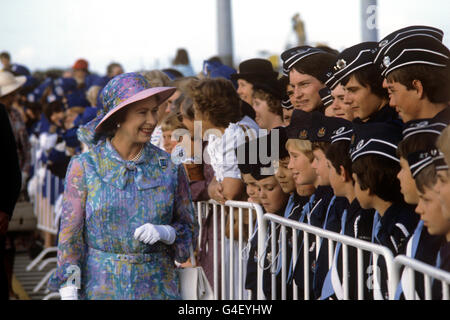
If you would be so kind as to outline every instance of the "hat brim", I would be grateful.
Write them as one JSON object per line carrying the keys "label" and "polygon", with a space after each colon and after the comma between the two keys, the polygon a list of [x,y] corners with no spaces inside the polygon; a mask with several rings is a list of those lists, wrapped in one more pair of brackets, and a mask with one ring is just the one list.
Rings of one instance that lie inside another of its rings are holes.
{"label": "hat brim", "polygon": [[246,80],[263,79],[267,77],[272,77],[276,78],[278,77],[278,73],[274,71],[273,72],[267,73],[235,73],[230,75],[230,79],[233,80],[243,79]]}
{"label": "hat brim", "polygon": [[103,124],[115,113],[127,106],[131,104],[142,100],[147,99],[153,96],[159,95],[160,99],[158,106],[167,100],[178,88],[172,87],[157,87],[153,88],[150,88],[142,91],[132,96],[115,107],[106,114],[96,127],[94,131],[99,132]]}
{"label": "hat brim", "polygon": [[1,87],[0,92],[0,97],[3,97],[13,92],[21,87],[25,84],[27,80],[26,76],[15,76],[15,82],[11,84]]}

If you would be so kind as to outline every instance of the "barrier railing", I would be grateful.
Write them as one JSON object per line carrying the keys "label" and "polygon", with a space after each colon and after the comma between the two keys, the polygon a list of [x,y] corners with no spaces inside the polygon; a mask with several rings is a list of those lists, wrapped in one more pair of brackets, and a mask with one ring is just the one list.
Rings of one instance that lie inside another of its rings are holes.
{"label": "barrier railing", "polygon": [[[357,276],[358,300],[364,299],[364,286],[363,251],[371,252],[374,261],[376,261],[380,255],[384,257],[386,264],[388,279],[388,287],[389,299],[394,299],[395,292],[398,281],[398,272],[397,267],[394,262],[394,258],[390,250],[385,247],[329,231],[272,214],[264,214],[263,220],[271,223],[271,245],[272,252],[276,252],[276,224],[280,225],[281,245],[281,255],[282,259],[281,270],[281,299],[286,299],[286,273],[287,265],[285,257],[286,257],[286,228],[292,228],[292,257],[293,264],[297,259],[297,230],[303,232],[303,242],[304,276],[303,280],[304,290],[304,299],[309,301],[311,285],[309,282],[309,267],[309,251],[310,247],[308,234],[313,234],[316,238],[316,244],[315,249],[317,258],[319,251],[318,243],[323,239],[328,239],[328,267],[330,268],[333,260],[334,250],[334,242],[340,242],[342,246],[343,260],[343,299],[349,300],[349,292],[347,272],[348,272],[348,246],[353,247],[357,249]],[[274,264],[272,266],[272,299],[277,299],[274,285],[275,277],[273,270]],[[293,288],[293,300],[297,299],[298,289],[294,283]],[[373,268],[374,275],[373,279],[379,279],[379,272],[378,268]],[[258,233],[265,233],[259,228]]]}
{"label": "barrier railing", "polygon": [[[260,226],[264,224],[262,207],[256,204],[246,202],[232,201],[228,201],[222,205],[213,200],[205,202],[197,202],[195,206],[197,210],[199,225],[203,225],[202,221],[212,214],[213,234],[213,246],[212,250],[213,260],[213,281],[212,285],[214,292],[214,296],[216,300],[232,299],[245,300],[251,298],[250,293],[245,290],[245,277],[246,263],[244,257],[250,246],[250,241],[255,230],[256,225]],[[258,267],[257,274],[258,280],[257,299],[264,299],[264,295],[262,291],[262,272]],[[263,235],[258,232],[258,247],[263,247],[264,243]],[[236,236],[234,231],[235,219],[235,211],[237,211],[238,233]],[[226,236],[226,226],[227,220],[229,225],[229,237]],[[244,224],[247,225],[248,231],[244,240]],[[246,221],[244,221],[244,211],[248,212]],[[220,250],[219,247],[219,227],[220,229]],[[258,251],[258,260],[261,256],[261,252]],[[200,228],[200,235],[202,234],[203,228]],[[219,215],[220,217],[220,227],[219,224]],[[211,248],[207,249],[211,252]]]}
{"label": "barrier railing", "polygon": [[442,288],[442,300],[449,300],[450,273],[429,265],[422,262],[403,255],[396,256],[394,260],[400,271],[401,266],[405,267],[403,271],[405,282],[400,279],[403,287],[403,291],[407,300],[417,300],[415,277],[416,272],[422,273],[424,277],[424,300],[432,300],[432,287],[433,281],[440,281]]}

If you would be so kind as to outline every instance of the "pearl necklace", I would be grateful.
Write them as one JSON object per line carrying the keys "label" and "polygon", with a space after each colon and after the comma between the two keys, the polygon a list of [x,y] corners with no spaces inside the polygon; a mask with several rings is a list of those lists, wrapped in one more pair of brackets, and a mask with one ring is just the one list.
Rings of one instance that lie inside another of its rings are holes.
{"label": "pearl necklace", "polygon": [[128,161],[132,161],[135,162],[139,160],[143,152],[143,148],[144,150],[143,146],[142,146],[139,152],[131,159]]}
{"label": "pearl necklace", "polygon": [[[143,152],[144,146],[142,146],[140,150],[132,159],[126,161],[131,161],[135,162],[139,160]],[[113,145],[113,139],[110,140],[111,145]]]}

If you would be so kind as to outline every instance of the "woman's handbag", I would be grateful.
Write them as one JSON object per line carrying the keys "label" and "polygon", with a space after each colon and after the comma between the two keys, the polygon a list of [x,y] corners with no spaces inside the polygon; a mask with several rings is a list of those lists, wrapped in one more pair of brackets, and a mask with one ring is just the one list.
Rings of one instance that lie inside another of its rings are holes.
{"label": "woman's handbag", "polygon": [[195,259],[193,254],[192,245],[191,247],[191,261],[194,267],[180,268],[176,269],[178,273],[180,284],[180,290],[181,296],[183,300],[214,300],[214,294],[210,284],[202,267],[200,266],[195,266]]}

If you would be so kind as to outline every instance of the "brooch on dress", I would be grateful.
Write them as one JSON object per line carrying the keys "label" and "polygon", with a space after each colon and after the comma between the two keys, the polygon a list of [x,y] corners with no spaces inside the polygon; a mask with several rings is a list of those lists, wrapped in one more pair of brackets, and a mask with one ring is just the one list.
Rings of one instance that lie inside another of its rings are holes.
{"label": "brooch on dress", "polygon": [[161,157],[159,159],[159,164],[162,169],[166,169],[167,167],[167,158]]}

